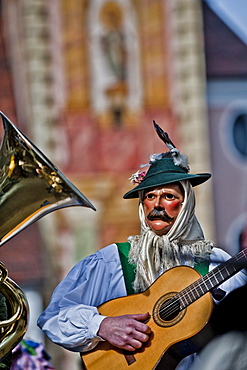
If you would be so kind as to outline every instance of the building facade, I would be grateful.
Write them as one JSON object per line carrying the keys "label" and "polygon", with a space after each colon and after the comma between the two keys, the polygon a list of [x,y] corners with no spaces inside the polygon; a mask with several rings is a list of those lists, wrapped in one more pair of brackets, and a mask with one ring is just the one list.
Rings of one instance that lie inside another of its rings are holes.
{"label": "building facade", "polygon": [[132,187],[128,178],[149,160],[149,155],[167,150],[153,130],[153,119],[168,133],[179,149],[189,157],[191,172],[213,172],[213,180],[195,189],[197,200],[196,212],[207,239],[214,239],[223,248],[234,254],[239,247],[228,242],[233,238],[244,239],[246,205],[244,196],[246,147],[244,136],[246,124],[246,46],[227,25],[223,23],[206,2],[195,0],[44,0],[1,0],[1,72],[0,109],[15,123],[82,192],[96,207],[97,211],[81,207],[73,207],[53,212],[26,229],[2,247],[0,258],[8,267],[10,276],[25,290],[30,301],[32,319],[28,335],[35,339],[44,341],[54,364],[59,370],[80,368],[79,355],[62,350],[45,339],[35,324],[38,315],[48,303],[53,289],[78,260],[112,242],[126,241],[126,236],[139,233],[139,224],[136,200],[123,200],[122,195]]}

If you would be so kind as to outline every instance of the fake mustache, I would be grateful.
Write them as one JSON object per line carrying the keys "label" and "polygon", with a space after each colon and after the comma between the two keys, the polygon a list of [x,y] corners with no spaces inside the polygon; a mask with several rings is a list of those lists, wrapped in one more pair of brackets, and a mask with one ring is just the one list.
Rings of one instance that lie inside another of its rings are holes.
{"label": "fake mustache", "polygon": [[154,209],[148,214],[147,219],[151,221],[152,221],[156,219],[161,219],[163,221],[168,222],[173,220],[174,218],[175,217],[170,217],[166,212],[165,210],[160,210]]}

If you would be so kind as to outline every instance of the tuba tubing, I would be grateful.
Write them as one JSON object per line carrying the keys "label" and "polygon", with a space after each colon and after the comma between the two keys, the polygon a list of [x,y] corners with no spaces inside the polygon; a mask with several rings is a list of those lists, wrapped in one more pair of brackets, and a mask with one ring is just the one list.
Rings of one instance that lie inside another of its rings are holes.
{"label": "tuba tubing", "polygon": [[[45,215],[58,209],[73,206],[81,206],[90,208],[96,210],[94,206],[42,152],[0,111],[4,130],[4,133],[0,150],[0,247],[18,233]],[[22,289],[12,280],[8,276],[8,271],[4,264],[0,261],[0,292],[5,296],[10,317],[6,320],[0,321],[0,360],[8,354],[22,339],[26,332],[28,324],[29,308],[28,302]]]}
{"label": "tuba tubing", "polygon": [[27,329],[28,321],[29,310],[29,306],[25,295],[19,286],[12,280],[8,276],[8,272],[4,264],[0,261],[0,269],[1,273],[0,284],[0,291],[5,297],[9,307],[11,311],[12,316],[8,319],[0,321],[0,360],[4,357],[21,341]]}

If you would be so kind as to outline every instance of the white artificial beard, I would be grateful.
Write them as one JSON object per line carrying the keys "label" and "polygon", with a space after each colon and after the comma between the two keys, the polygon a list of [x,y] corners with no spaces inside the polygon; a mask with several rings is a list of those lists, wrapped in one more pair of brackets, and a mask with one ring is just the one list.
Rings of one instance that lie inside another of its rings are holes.
{"label": "white artificial beard", "polygon": [[129,263],[136,265],[136,272],[135,279],[133,283],[133,288],[135,292],[141,292],[147,289],[157,278],[161,273],[175,266],[184,265],[194,267],[194,257],[209,258],[213,245],[213,241],[205,241],[203,233],[198,221],[194,213],[195,209],[195,198],[193,189],[189,181],[185,180],[180,182],[184,190],[184,199],[182,207],[177,218],[168,233],[160,236],[154,233],[146,223],[143,208],[142,198],[139,205],[139,215],[141,223],[141,235],[128,236],[128,240],[131,245],[129,256]]}

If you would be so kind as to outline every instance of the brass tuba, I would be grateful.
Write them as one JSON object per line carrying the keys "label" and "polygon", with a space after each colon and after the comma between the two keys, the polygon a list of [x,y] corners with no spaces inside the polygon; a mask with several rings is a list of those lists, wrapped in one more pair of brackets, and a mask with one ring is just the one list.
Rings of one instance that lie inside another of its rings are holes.
{"label": "brass tuba", "polygon": [[[14,125],[1,111],[0,113],[2,120],[4,132],[0,153],[0,246],[28,226],[45,215],[57,209],[72,206],[81,206],[88,207],[94,210],[96,209],[91,203],[64,175],[59,169],[55,167],[45,155],[19,130]],[[0,322],[0,359],[7,355],[21,340],[26,332],[28,323],[29,307],[25,295],[19,286],[12,280],[8,276],[8,272],[4,264],[0,262],[0,292],[5,296],[10,313],[10,318]]]}

